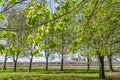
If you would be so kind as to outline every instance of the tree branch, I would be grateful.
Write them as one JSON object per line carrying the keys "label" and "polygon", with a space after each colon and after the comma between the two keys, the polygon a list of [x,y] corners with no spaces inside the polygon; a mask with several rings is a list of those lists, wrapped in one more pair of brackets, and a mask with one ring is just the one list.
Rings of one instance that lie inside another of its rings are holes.
{"label": "tree branch", "polygon": [[[56,20],[62,17],[67,15],[68,14],[69,14],[77,9],[82,3],[86,1],[87,0],[80,0],[80,1],[74,8],[67,12],[62,14],[63,15],[58,16],[55,18],[51,20],[50,20],[40,23],[33,27],[29,27],[23,29],[25,30],[29,30],[37,27],[48,23]],[[9,31],[17,32],[23,30],[22,28],[17,29],[13,29],[3,28],[0,27],[0,29],[4,30]]]}
{"label": "tree branch", "polygon": [[22,1],[18,1],[6,6],[1,12],[0,10],[0,14],[1,13],[8,11],[8,10],[16,5],[25,1],[28,1],[26,0],[20,0]]}

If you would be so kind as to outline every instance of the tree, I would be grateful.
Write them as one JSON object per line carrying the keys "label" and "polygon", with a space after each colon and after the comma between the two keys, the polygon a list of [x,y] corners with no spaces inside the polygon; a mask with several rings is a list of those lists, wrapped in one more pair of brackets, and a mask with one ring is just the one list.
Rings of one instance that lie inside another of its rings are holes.
{"label": "tree", "polygon": [[15,35],[13,32],[9,31],[3,31],[2,33],[3,39],[6,39],[6,43],[5,47],[2,51],[3,55],[4,53],[5,55],[4,63],[3,70],[6,70],[6,68],[7,56],[10,55],[11,51],[10,50],[11,44],[11,40],[8,39],[12,38],[11,39],[16,36]]}
{"label": "tree", "polygon": [[[98,58],[99,66],[99,78],[103,79],[105,78],[104,67],[104,56],[107,55],[106,50],[109,46],[108,46],[110,41],[109,41],[112,35],[111,34],[115,32],[113,31],[118,29],[118,26],[116,26],[120,23],[118,22],[119,18],[115,18],[119,16],[120,15],[116,14],[115,8],[118,8],[118,5],[116,5],[116,7],[110,6],[113,4],[118,2],[115,0],[116,1],[111,1],[111,2],[107,0],[106,1],[102,1],[96,0],[97,1],[92,0],[90,1],[87,2],[89,3],[86,3],[80,11],[81,11],[82,18],[81,19],[81,24],[78,31],[79,34],[76,35],[76,40],[75,40],[76,42],[74,43],[80,43],[77,45],[83,44],[81,45],[88,44],[93,48],[91,48],[92,50]],[[113,19],[114,17],[114,21]],[[89,44],[90,43],[92,44]]]}
{"label": "tree", "polygon": [[50,54],[55,52],[54,49],[56,46],[56,37],[54,35],[54,23],[49,23],[45,26],[42,26],[44,27],[40,30],[42,30],[41,33],[43,34],[42,37],[43,41],[41,45],[40,43],[40,48],[44,50],[45,57],[46,61],[46,68],[45,68],[47,72],[48,68],[48,64],[49,60],[48,62],[49,56],[52,55]]}
{"label": "tree", "polygon": [[25,34],[24,33],[26,32],[22,31],[25,27],[27,27],[25,23],[25,21],[26,17],[18,10],[17,12],[15,9],[12,9],[8,15],[6,16],[7,18],[7,22],[6,20],[5,26],[9,29],[13,28],[17,30],[18,28],[22,28],[21,29],[20,31],[16,31],[12,32],[14,31],[10,32],[13,34],[11,35],[8,34],[10,33],[9,30],[6,36],[8,37],[6,37],[7,39],[7,43],[8,41],[7,46],[11,49],[9,49],[11,53],[10,54],[12,55],[14,63],[14,70],[16,73],[16,69],[18,57],[24,48],[25,44],[24,45],[25,39],[24,37],[27,37],[23,35]]}
{"label": "tree", "polygon": [[2,53],[5,54],[4,59],[3,70],[6,70],[6,65],[8,57],[8,53],[7,53],[9,50],[10,49],[6,47],[5,50],[4,49]]}
{"label": "tree", "polygon": [[66,18],[71,16],[66,16],[66,17],[59,20],[59,21],[60,22],[55,24],[55,28],[54,31],[55,29],[55,34],[54,34],[56,38],[56,42],[57,40],[56,45],[55,50],[56,48],[55,52],[59,54],[57,55],[60,55],[61,61],[61,70],[63,70],[64,64],[65,55],[70,53],[69,46],[71,40],[71,36],[72,30],[70,25],[69,27],[70,22],[69,24],[69,19]]}
{"label": "tree", "polygon": [[4,67],[3,65],[3,70],[6,70],[6,66],[7,58],[7,53],[4,52],[7,50],[5,50],[5,46],[4,46],[0,44],[0,51],[3,56],[5,54],[4,61],[4,65],[3,63]]}
{"label": "tree", "polygon": [[31,70],[33,58],[34,55],[38,54],[40,50],[39,49],[38,43],[40,42],[41,38],[36,32],[34,35],[33,31],[35,30],[31,31],[27,38],[27,49],[28,53],[26,54],[29,54],[29,59],[30,59],[28,72],[31,73]]}

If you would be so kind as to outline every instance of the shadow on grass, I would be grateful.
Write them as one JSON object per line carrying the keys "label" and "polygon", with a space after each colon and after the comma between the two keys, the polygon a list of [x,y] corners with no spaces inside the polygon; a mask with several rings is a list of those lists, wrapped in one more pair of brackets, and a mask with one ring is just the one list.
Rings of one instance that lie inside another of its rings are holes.
{"label": "shadow on grass", "polygon": [[40,75],[38,76],[14,76],[9,78],[9,79],[14,80],[99,80],[95,77],[87,77],[73,76],[68,76],[62,75],[58,76],[54,75],[51,76],[47,75]]}
{"label": "shadow on grass", "polygon": [[[85,74],[89,74],[87,73],[91,74],[95,74],[99,72],[99,71],[95,69],[96,70],[92,69],[91,70],[81,69],[76,69],[78,70],[74,69],[65,69],[62,71],[61,71],[58,69],[50,69],[47,71],[46,71],[43,69],[32,69],[32,72],[44,74],[62,74],[60,73],[64,74],[63,73],[75,74],[73,73],[77,74],[84,73]],[[27,72],[27,70],[25,70],[19,69],[18,72]]]}
{"label": "shadow on grass", "polygon": [[[17,67],[17,72],[14,73],[13,71],[13,67],[7,67],[7,70],[3,71],[1,67],[0,74],[2,74],[5,76],[0,76],[0,80],[99,80],[98,77],[98,72],[99,72],[98,68],[91,68],[91,70],[88,70],[84,68],[66,68],[62,71],[61,72],[59,68],[49,68],[49,70],[47,71],[45,71],[45,68],[41,67],[43,68],[39,67],[32,67],[32,73],[30,74],[26,73],[28,72],[28,67],[20,66]],[[108,72],[108,70],[105,71]]]}

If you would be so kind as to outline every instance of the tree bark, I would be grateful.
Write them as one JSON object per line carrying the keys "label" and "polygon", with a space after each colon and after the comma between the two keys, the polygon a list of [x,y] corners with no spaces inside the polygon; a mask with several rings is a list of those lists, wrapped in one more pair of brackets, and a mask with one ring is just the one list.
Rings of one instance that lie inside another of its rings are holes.
{"label": "tree bark", "polygon": [[90,62],[89,64],[90,61],[88,56],[87,61],[87,70],[90,70]]}
{"label": "tree bark", "polygon": [[112,73],[114,71],[112,65],[112,56],[110,55],[108,55],[108,59],[109,65],[109,69]]}
{"label": "tree bark", "polygon": [[48,56],[46,56],[46,71],[48,71]]}
{"label": "tree bark", "polygon": [[17,62],[19,54],[18,52],[16,55],[16,59],[14,54],[14,57],[13,55],[14,67],[14,72],[16,72],[17,66]]}
{"label": "tree bark", "polygon": [[63,55],[62,53],[61,64],[61,71],[63,71],[63,67],[64,65],[63,66],[64,62],[63,64],[64,58],[63,60]]}
{"label": "tree bark", "polygon": [[16,72],[17,61],[15,59],[14,64],[14,72]]}
{"label": "tree bark", "polygon": [[28,73],[31,73],[31,69],[32,65],[33,55],[31,53],[31,56],[29,66]]}
{"label": "tree bark", "polygon": [[99,64],[99,78],[101,79],[105,79],[105,75],[104,66],[104,56],[100,56],[100,54],[98,58]]}
{"label": "tree bark", "polygon": [[6,66],[7,58],[7,54],[5,54],[4,65],[3,66],[3,70],[6,70]]}
{"label": "tree bark", "polygon": [[64,62],[63,64],[64,59],[63,55],[64,57],[64,53],[65,41],[64,36],[65,38],[64,33],[62,30],[62,35],[61,36],[62,40],[62,44],[61,48],[62,46],[61,53],[61,71],[63,71],[63,67],[64,65],[63,66]]}

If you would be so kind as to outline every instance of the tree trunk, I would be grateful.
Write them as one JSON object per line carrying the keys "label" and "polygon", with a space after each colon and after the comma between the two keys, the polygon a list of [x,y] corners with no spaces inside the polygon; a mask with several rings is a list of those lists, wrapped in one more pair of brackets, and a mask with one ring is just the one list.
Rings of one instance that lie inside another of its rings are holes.
{"label": "tree trunk", "polygon": [[90,62],[89,64],[90,61],[88,56],[87,61],[87,70],[90,70]]}
{"label": "tree trunk", "polygon": [[113,56],[109,55],[108,56],[109,68],[111,72],[113,72],[112,61],[112,57]]}
{"label": "tree trunk", "polygon": [[63,66],[64,62],[63,64],[64,59],[63,55],[64,57],[64,53],[65,41],[64,37],[65,37],[64,35],[64,31],[62,29],[62,36],[61,34],[62,40],[62,44],[61,48],[62,46],[61,53],[61,71],[63,71],[63,67],[64,65]]}
{"label": "tree trunk", "polygon": [[104,56],[100,56],[100,54],[98,58],[99,62],[99,78],[101,79],[105,79],[105,75],[104,66]]}
{"label": "tree trunk", "polygon": [[3,70],[6,70],[6,66],[7,58],[7,54],[5,54],[4,65],[3,66]]}
{"label": "tree trunk", "polygon": [[13,55],[14,67],[14,72],[16,72],[17,66],[17,62],[19,54],[19,51],[16,55],[16,59],[14,54],[14,57]]}
{"label": "tree trunk", "polygon": [[62,53],[61,64],[61,71],[63,71],[63,62],[64,58],[63,60],[63,55]]}
{"label": "tree trunk", "polygon": [[48,71],[48,56],[46,56],[46,71]]}
{"label": "tree trunk", "polygon": [[32,65],[33,55],[31,55],[29,66],[28,73],[31,73],[31,69]]}
{"label": "tree trunk", "polygon": [[14,60],[14,72],[16,72],[17,60]]}

